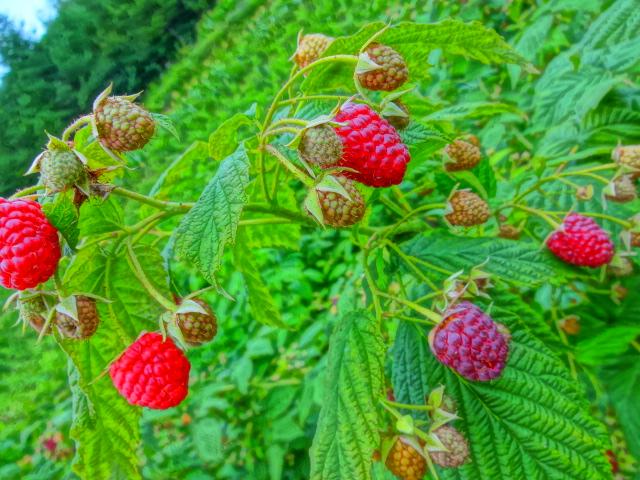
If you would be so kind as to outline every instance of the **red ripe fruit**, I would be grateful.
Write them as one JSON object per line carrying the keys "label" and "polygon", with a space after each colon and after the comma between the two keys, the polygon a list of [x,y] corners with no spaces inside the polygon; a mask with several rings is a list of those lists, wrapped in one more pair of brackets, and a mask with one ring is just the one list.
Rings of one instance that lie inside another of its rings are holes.
{"label": "red ripe fruit", "polygon": [[38,203],[30,200],[6,200],[0,197],[0,284],[7,288],[22,290],[33,288],[46,281],[55,273],[61,254],[58,232],[47,219]]}
{"label": "red ripe fruit", "polygon": [[338,165],[355,169],[357,173],[344,171],[344,175],[363,184],[374,187],[388,187],[402,182],[410,156],[407,148],[398,133],[391,125],[368,106],[363,104],[347,103],[341,109],[334,121],[346,124],[335,129],[343,144],[343,153]]}
{"label": "red ripe fruit", "polygon": [[121,355],[111,366],[109,372],[115,387],[127,400],[130,404],[148,407],[154,409],[166,409],[178,405],[188,395],[188,384],[190,368],[190,363],[184,354],[169,337],[164,340],[161,334],[154,333],[145,333],[125,350]]}
{"label": "red ripe fruit", "polygon": [[576,213],[571,213],[565,219],[561,227],[549,236],[547,246],[552,253],[565,262],[578,266],[583,266],[595,268],[609,263],[614,255],[614,245],[609,236],[594,220]]}
{"label": "red ripe fruit", "polygon": [[508,342],[508,335],[505,327],[495,322],[478,307],[469,302],[464,301],[449,308],[445,313],[442,322],[432,329],[429,335],[429,343],[432,351],[438,360],[454,370],[467,379],[475,381],[489,381],[500,376],[506,364],[509,351]]}

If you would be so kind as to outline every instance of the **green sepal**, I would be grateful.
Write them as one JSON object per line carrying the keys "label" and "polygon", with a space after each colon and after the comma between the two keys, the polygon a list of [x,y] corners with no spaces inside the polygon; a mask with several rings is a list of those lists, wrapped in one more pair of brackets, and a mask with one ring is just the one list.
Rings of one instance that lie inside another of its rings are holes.
{"label": "green sepal", "polygon": [[324,227],[324,218],[318,195],[317,191],[313,188],[309,190],[307,195],[304,201],[304,207],[319,224]]}
{"label": "green sepal", "polygon": [[361,74],[366,73],[372,71],[378,70],[382,67],[374,62],[370,57],[367,52],[364,52],[359,54],[358,60],[355,71],[356,74]]}
{"label": "green sepal", "polygon": [[398,431],[405,434],[413,435],[415,431],[415,426],[413,417],[410,415],[403,415],[398,417],[395,426]]}

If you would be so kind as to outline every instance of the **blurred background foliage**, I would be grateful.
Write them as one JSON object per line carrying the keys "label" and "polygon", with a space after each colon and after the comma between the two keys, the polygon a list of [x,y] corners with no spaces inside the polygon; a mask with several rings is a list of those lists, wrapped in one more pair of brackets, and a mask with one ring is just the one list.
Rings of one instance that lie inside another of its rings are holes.
{"label": "blurred background foliage", "polygon": [[[617,89],[607,90],[588,110],[577,112],[549,92],[557,69],[544,67],[578,59],[580,41],[601,12],[616,2],[605,0],[510,0],[427,1],[415,0],[222,0],[216,3],[196,0],[71,0],[58,2],[58,13],[40,41],[29,41],[6,19],[0,21],[0,55],[9,69],[0,86],[0,194],[6,195],[30,179],[19,177],[45,142],[44,128],[57,133],[72,119],[88,110],[94,96],[112,81],[116,92],[145,91],[143,102],[148,109],[169,114],[180,132],[180,141],[163,132],[143,151],[130,155],[136,170],[126,177],[141,192],[149,192],[171,163],[184,156],[206,157],[208,135],[235,113],[264,107],[287,76],[298,31],[319,32],[334,36],[354,33],[362,24],[378,20],[430,22],[451,16],[480,22],[495,29],[543,72],[543,76],[523,75],[517,67],[499,68],[433,56],[429,80],[418,87],[426,105],[445,106],[454,101],[464,103],[499,101],[515,107],[492,115],[450,111],[448,119],[457,121],[461,130],[478,133],[493,165],[507,171],[525,167],[533,146],[524,134],[536,136],[539,146],[551,155],[610,144],[616,134],[628,141],[640,139],[630,117],[615,117],[617,124],[631,125],[598,143],[597,121],[592,110],[600,101],[608,105],[596,113],[606,116],[615,108],[637,109],[638,93],[622,81]],[[227,264],[220,276],[236,304],[211,296],[223,333],[211,345],[190,351],[193,386],[188,399],[176,409],[144,412],[140,458],[144,478],[197,480],[209,478],[300,479],[308,477],[308,451],[315,427],[322,391],[321,374],[331,328],[352,297],[361,293],[349,280],[360,274],[348,233],[316,230],[304,232],[300,249],[256,251],[257,264],[290,330],[273,329],[252,321],[240,273]],[[50,479],[73,478],[70,467],[73,445],[68,439],[71,405],[65,357],[49,337],[36,346],[34,333],[13,326],[15,315],[7,312],[0,319],[4,334],[0,337],[0,478]],[[625,404],[638,391],[640,372],[621,344],[610,381],[617,390],[631,449],[639,454],[637,405]],[[215,161],[189,161],[190,169],[170,178],[158,196],[193,200],[216,170]],[[636,302],[621,313],[614,301],[599,304],[604,314],[581,313],[593,324],[633,314]],[[206,285],[186,272],[173,272],[180,283],[175,287],[184,294]],[[626,81],[637,79],[637,62],[626,65],[605,67]],[[536,299],[546,310],[544,290]],[[613,432],[619,428],[615,419],[609,422]],[[634,279],[622,283],[635,290]],[[586,84],[583,95],[591,95]]]}

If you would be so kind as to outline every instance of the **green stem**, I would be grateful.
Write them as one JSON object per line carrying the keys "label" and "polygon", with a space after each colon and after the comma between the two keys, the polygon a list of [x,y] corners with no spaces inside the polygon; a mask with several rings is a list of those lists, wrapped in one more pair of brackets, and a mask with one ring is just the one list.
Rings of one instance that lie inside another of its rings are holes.
{"label": "green stem", "polygon": [[381,304],[379,299],[377,286],[369,269],[368,264],[369,250],[365,248],[363,251],[363,267],[366,280],[372,295],[372,299],[374,307],[376,319],[380,325],[383,314]]}
{"label": "green stem", "polygon": [[169,300],[160,293],[152,284],[144,272],[134,251],[131,242],[127,241],[127,257],[129,261],[129,264],[135,275],[147,292],[162,306],[170,312],[175,312],[178,308],[176,304]]}
{"label": "green stem", "polygon": [[[620,225],[626,229],[630,229],[633,227],[633,223],[605,214],[601,213],[589,212],[580,212],[580,214],[584,216],[604,219]],[[557,211],[559,212],[547,212],[552,214],[561,215],[565,214],[566,212]]]}
{"label": "green stem", "polygon": [[513,204],[509,204],[505,207],[511,207],[519,209],[535,215],[541,218],[547,222],[551,226],[555,229],[559,227],[559,222],[549,216],[548,213],[552,212],[545,212],[541,210],[529,207],[523,205]]}
{"label": "green stem", "polygon": [[195,205],[193,203],[179,202],[171,202],[159,200],[121,187],[115,187],[110,193],[123,197],[160,209],[168,211],[174,210],[187,212]]}
{"label": "green stem", "polygon": [[292,125],[298,125],[296,126],[306,127],[309,122],[305,120],[296,118],[283,118],[285,119],[280,119],[274,122],[270,125],[270,129]]}
{"label": "green stem", "polygon": [[67,141],[70,137],[72,133],[79,129],[88,124],[92,121],[92,115],[86,115],[81,117],[76,120],[65,129],[62,134],[62,141]]}
{"label": "green stem", "polygon": [[383,402],[388,405],[397,408],[408,410],[425,411],[429,411],[433,410],[433,407],[429,405],[414,405],[401,403],[393,401],[386,399],[382,399]]}
{"label": "green stem", "polygon": [[268,137],[272,136],[276,136],[282,134],[290,133],[296,135],[298,134],[300,130],[293,127],[281,127],[279,128],[271,128],[264,133],[265,138]]}
{"label": "green stem", "polygon": [[352,97],[344,95],[312,95],[310,96],[301,96],[279,101],[277,106],[283,106],[289,104],[293,104],[301,102],[309,101],[330,100],[334,100],[337,102],[347,100]]}
{"label": "green stem", "polygon": [[241,220],[239,222],[239,226],[247,226],[275,224],[288,224],[292,221],[282,218],[257,218],[253,219]]}
{"label": "green stem", "polygon": [[265,148],[266,151],[280,161],[281,164],[294,175],[294,176],[308,187],[313,187],[313,180],[309,177],[297,167],[290,162],[278,149],[271,145],[266,145]]}
{"label": "green stem", "polygon": [[264,132],[270,124],[271,121],[276,110],[281,97],[288,89],[292,83],[314,68],[321,65],[334,62],[351,63],[357,63],[359,57],[352,55],[335,55],[322,58],[297,71],[281,88],[274,98],[271,105],[268,110],[263,123],[262,130]]}
{"label": "green stem", "polygon": [[38,192],[40,190],[44,190],[46,186],[40,185],[35,185],[20,190],[13,194],[9,199],[10,200],[11,200],[19,198],[30,195],[30,194]]}
{"label": "green stem", "polygon": [[433,322],[433,324],[437,324],[443,319],[440,315],[433,311],[423,307],[411,301],[390,295],[380,291],[376,292],[380,296],[399,303],[411,309],[424,316]]}

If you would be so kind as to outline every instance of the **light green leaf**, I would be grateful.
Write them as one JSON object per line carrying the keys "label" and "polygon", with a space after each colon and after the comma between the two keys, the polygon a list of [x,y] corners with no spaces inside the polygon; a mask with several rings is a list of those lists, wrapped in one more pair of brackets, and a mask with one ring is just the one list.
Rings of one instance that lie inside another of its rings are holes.
{"label": "light green leaf", "polygon": [[116,199],[110,197],[104,200],[93,197],[83,203],[80,209],[79,229],[82,237],[86,237],[121,230],[124,224],[122,208]]}
{"label": "light green leaf", "polygon": [[405,59],[409,67],[411,79],[426,77],[429,53],[436,49],[440,49],[449,54],[459,55],[488,64],[496,64],[509,63],[521,65],[530,70],[535,70],[528,62],[512,49],[497,32],[477,22],[465,23],[456,19],[447,19],[438,23],[422,24],[403,22],[388,29],[380,36],[379,41],[396,49]]}
{"label": "light green leaf", "polygon": [[601,377],[607,387],[607,391],[615,408],[620,425],[624,432],[630,451],[635,458],[640,458],[640,403],[638,399],[640,395],[640,364],[638,352],[633,352],[627,355],[618,357],[617,362],[603,371]]}
{"label": "light green leaf", "polygon": [[191,424],[191,433],[197,455],[204,462],[216,464],[224,459],[222,439],[223,429],[224,424],[219,420],[212,418],[203,418]]}
{"label": "light green leaf", "polygon": [[77,244],[79,235],[78,224],[78,211],[73,203],[72,192],[67,192],[56,195],[55,199],[49,203],[44,203],[42,206],[43,211],[52,224],[64,237],[70,248],[75,249]]}
{"label": "light green leaf", "polygon": [[626,352],[631,344],[640,334],[640,325],[635,326],[611,326],[601,331],[596,335],[581,341],[577,343],[575,352],[578,362],[583,364],[597,366],[609,363],[618,356]]}
{"label": "light green leaf", "polygon": [[372,454],[379,442],[380,416],[378,403],[384,392],[384,378],[383,361],[385,349],[378,325],[369,314],[363,311],[352,311],[340,319],[332,336],[326,377],[325,397],[311,451],[311,480],[371,479]]}
{"label": "light green leaf", "polygon": [[175,233],[175,251],[182,260],[192,263],[209,282],[214,283],[214,275],[220,264],[225,245],[234,241],[237,227],[246,198],[245,190],[249,182],[249,160],[245,150],[243,145],[223,161],[216,174],[207,186],[196,204],[184,218]]}
{"label": "light green leaf", "polygon": [[477,102],[470,102],[458,103],[449,107],[441,109],[430,114],[424,119],[428,121],[451,121],[463,119],[467,119],[487,117],[493,116],[505,113],[521,114],[518,108],[512,105],[504,103],[479,101]]}
{"label": "light green leaf", "polygon": [[[138,282],[130,280],[135,277],[124,257],[105,256],[97,248],[81,250],[65,273],[65,278],[70,280],[69,288],[73,288],[74,282],[86,292],[88,287],[94,293],[109,299],[110,303],[98,302],[98,306],[101,322],[95,334],[87,341],[60,340],[61,346],[73,362],[70,372],[71,383],[74,400],[74,420],[70,434],[78,446],[74,469],[81,478],[139,478],[137,451],[140,435],[139,430],[140,408],[131,406],[116,391],[107,375],[101,376],[111,363],[143,330],[155,330],[158,318],[162,310]],[[160,292],[168,296],[169,292],[159,252],[145,244],[135,247],[136,256],[149,279]]]}
{"label": "light green leaf", "polygon": [[429,265],[435,265],[444,275],[444,270],[450,275],[462,269],[468,270],[486,261],[482,270],[510,282],[525,284],[538,284],[557,276],[558,262],[547,252],[541,251],[540,246],[532,243],[510,241],[505,239],[484,237],[480,238],[459,237],[443,232],[438,232],[431,235],[422,235],[416,237],[402,246],[402,250],[416,262],[419,268],[429,275],[434,274]]}
{"label": "light green leaf", "polygon": [[251,249],[247,245],[243,236],[241,241],[236,245],[234,261],[236,268],[242,273],[248,293],[248,300],[252,316],[255,320],[266,325],[282,328],[286,328],[286,324],[282,320],[281,313],[273,298],[269,289],[263,279]]}
{"label": "light green leaf", "polygon": [[426,333],[414,324],[402,323],[399,328],[394,347],[393,377],[395,394],[399,402],[423,404],[422,395],[441,384],[445,386],[445,394],[455,400],[460,418],[454,424],[469,440],[471,461],[458,469],[440,469],[440,479],[483,480],[527,478],[566,480],[602,480],[611,478],[610,467],[603,452],[607,449],[605,429],[591,418],[579,384],[572,379],[568,371],[558,358],[520,324],[509,317],[504,317],[494,311],[494,319],[508,325],[513,335],[508,363],[500,379],[492,382],[468,382],[438,362],[426,346]]}
{"label": "light green leaf", "polygon": [[220,161],[233,153],[238,148],[238,131],[241,126],[246,125],[253,125],[252,120],[245,114],[241,113],[237,113],[224,122],[210,135],[208,143],[209,147],[209,155],[214,159]]}

